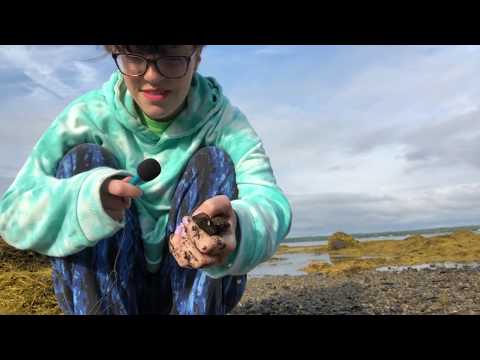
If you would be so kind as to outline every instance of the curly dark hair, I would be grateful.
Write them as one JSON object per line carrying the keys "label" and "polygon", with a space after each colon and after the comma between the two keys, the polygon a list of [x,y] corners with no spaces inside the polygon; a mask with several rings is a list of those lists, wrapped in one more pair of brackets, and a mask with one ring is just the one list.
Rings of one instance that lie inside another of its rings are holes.
{"label": "curly dark hair", "polygon": [[[178,46],[180,45],[103,45],[104,50],[108,53],[119,52],[139,53],[152,54],[166,54],[167,49]],[[202,50],[206,45],[192,45],[196,48]]]}

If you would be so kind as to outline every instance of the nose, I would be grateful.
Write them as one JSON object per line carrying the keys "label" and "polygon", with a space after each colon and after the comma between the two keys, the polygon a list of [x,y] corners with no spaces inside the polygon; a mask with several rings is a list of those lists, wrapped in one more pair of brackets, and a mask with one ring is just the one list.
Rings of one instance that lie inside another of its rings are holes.
{"label": "nose", "polygon": [[149,63],[147,69],[146,73],[144,75],[145,80],[149,81],[150,82],[156,82],[160,80],[164,79],[164,78],[158,71],[154,63]]}

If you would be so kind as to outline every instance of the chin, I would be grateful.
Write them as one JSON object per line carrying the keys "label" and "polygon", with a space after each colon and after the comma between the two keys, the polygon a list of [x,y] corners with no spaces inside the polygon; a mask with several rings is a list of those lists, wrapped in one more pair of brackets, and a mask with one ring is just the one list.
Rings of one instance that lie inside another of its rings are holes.
{"label": "chin", "polygon": [[170,120],[171,114],[169,113],[162,113],[160,114],[151,114],[154,115],[149,117],[152,118],[152,119],[161,121],[162,120]]}
{"label": "chin", "polygon": [[166,111],[162,109],[154,108],[147,112],[147,115],[151,118],[156,120],[160,120],[169,116],[170,112]]}

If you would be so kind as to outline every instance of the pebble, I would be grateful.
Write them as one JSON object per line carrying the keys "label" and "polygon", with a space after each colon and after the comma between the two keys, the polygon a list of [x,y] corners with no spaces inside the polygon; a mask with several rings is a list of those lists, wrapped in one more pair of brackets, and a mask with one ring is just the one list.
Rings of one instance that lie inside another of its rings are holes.
{"label": "pebble", "polygon": [[480,314],[480,307],[477,301],[480,296],[480,269],[447,269],[431,268],[419,271],[387,272],[366,271],[350,275],[334,276],[330,277],[322,274],[313,274],[302,276],[283,276],[263,278],[248,278],[246,290],[241,301],[244,306],[238,306],[230,313],[236,315],[253,314],[290,315],[381,314],[385,315],[402,314]]}

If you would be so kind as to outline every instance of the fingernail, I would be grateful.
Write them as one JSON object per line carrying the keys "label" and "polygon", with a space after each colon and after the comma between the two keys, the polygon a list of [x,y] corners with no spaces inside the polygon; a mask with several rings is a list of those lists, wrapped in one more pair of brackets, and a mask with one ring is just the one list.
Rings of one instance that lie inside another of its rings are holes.
{"label": "fingernail", "polygon": [[190,220],[188,216],[186,216],[182,218],[182,224],[186,226],[189,224]]}
{"label": "fingernail", "polygon": [[181,224],[177,226],[175,232],[176,235],[181,236],[183,231],[184,231],[183,224]]}

